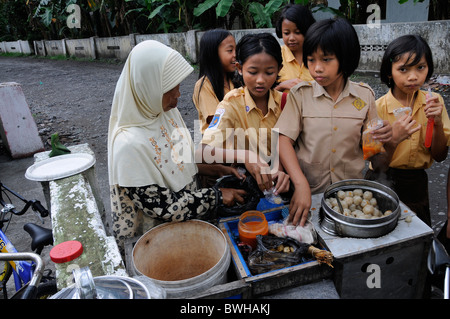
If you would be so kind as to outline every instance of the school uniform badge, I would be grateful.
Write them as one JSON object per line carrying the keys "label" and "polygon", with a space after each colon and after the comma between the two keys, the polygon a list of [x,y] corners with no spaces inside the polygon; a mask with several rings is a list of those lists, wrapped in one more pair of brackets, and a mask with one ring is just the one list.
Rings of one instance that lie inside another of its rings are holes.
{"label": "school uniform badge", "polygon": [[360,98],[359,98],[355,100],[354,100],[352,104],[357,110],[360,110],[364,108],[367,104]]}
{"label": "school uniform badge", "polygon": [[225,112],[225,109],[217,109],[215,114],[208,127],[208,129],[212,128],[216,128],[219,124],[222,117]]}

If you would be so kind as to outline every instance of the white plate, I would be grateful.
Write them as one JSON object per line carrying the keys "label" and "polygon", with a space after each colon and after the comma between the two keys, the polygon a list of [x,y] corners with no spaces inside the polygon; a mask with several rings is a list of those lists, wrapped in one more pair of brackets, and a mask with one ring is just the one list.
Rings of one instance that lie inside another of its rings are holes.
{"label": "white plate", "polygon": [[69,154],[52,157],[36,163],[28,168],[25,174],[25,177],[30,180],[37,181],[48,181],[60,179],[80,173],[94,165],[95,159],[92,155],[85,153],[79,153],[75,154]]}

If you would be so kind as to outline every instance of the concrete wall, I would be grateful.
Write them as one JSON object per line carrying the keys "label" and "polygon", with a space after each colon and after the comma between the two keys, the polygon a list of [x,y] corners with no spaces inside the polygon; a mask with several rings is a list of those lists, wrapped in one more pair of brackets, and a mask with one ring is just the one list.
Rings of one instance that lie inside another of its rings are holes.
{"label": "concrete wall", "polygon": [[94,37],[95,46],[96,54],[97,58],[114,59],[125,60],[131,50],[136,44],[135,39],[135,34],[130,34],[132,35],[118,37],[102,38]]}
{"label": "concrete wall", "polygon": [[57,56],[66,55],[66,53],[65,40],[46,40],[48,41],[43,41],[44,43],[45,50],[48,56]]}
{"label": "concrete wall", "polygon": [[[34,51],[37,55],[52,56],[61,54],[83,58],[100,59],[100,58],[125,60],[131,50],[136,44],[149,39],[157,40],[175,49],[193,63],[197,63],[200,39],[205,32],[193,30],[185,33],[161,34],[132,34],[128,36],[107,38],[94,37],[87,39],[47,41],[34,41]],[[393,39],[406,34],[419,34],[427,40],[433,52],[435,67],[435,74],[450,74],[450,56],[448,52],[450,45],[450,19],[441,21],[398,23],[382,23],[377,26],[359,25],[354,26],[358,34],[361,45],[361,58],[358,71],[378,71],[382,57],[387,46]],[[237,41],[246,33],[267,32],[272,33],[275,37],[275,31],[272,27],[267,29],[231,30]],[[0,52],[8,52],[11,48],[10,42],[0,42]],[[282,45],[282,39],[278,40]]]}
{"label": "concrete wall", "polygon": [[378,27],[369,28],[367,25],[354,25],[360,41],[361,49],[361,58],[358,70],[371,71],[379,71],[382,57],[387,46],[391,41],[400,36],[410,34],[417,34],[423,37],[428,43],[433,53],[433,57],[435,70],[435,74],[450,74],[450,56],[448,53],[450,46],[450,20],[445,20],[441,21],[404,23],[383,23]]}
{"label": "concrete wall", "polygon": [[87,39],[68,39],[65,41],[67,53],[67,55],[71,57],[84,58],[90,58],[94,59],[96,58],[94,38],[89,38]]}
{"label": "concrete wall", "polygon": [[5,42],[6,41],[0,42],[0,53],[15,53],[30,54],[34,53],[33,47],[30,43],[29,41],[17,40],[19,41],[15,41]]}

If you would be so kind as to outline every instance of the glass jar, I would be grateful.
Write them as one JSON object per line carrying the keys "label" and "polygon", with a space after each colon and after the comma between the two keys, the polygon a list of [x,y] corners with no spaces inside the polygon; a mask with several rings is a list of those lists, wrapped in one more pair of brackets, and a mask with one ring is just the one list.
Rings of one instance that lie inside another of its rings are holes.
{"label": "glass jar", "polygon": [[255,249],[257,245],[256,238],[257,235],[268,235],[268,223],[266,219],[264,214],[259,211],[253,210],[252,211],[248,211],[242,214],[239,219],[238,228],[240,241],[249,245],[254,249]]}

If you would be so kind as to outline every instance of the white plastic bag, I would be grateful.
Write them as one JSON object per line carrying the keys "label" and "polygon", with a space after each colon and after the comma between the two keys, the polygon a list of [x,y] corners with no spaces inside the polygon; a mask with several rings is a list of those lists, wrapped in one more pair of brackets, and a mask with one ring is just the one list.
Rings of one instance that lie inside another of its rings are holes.
{"label": "white plastic bag", "polygon": [[287,217],[281,222],[273,223],[269,225],[269,233],[270,233],[278,237],[287,237],[292,238],[300,242],[310,244],[315,244],[317,241],[317,234],[315,229],[313,225],[310,221],[306,221],[304,226],[297,225],[297,226],[293,225],[291,222],[287,223]]}

